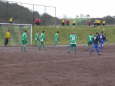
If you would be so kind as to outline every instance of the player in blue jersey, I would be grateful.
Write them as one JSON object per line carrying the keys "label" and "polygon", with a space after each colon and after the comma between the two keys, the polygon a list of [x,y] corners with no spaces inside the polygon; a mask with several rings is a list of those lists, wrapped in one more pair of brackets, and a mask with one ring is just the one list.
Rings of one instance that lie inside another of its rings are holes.
{"label": "player in blue jersey", "polygon": [[100,38],[99,37],[99,33],[96,33],[93,38],[93,42],[92,47],[90,50],[90,55],[93,51],[97,51],[95,52],[99,55],[101,55],[99,46],[99,42]]}
{"label": "player in blue jersey", "polygon": [[104,46],[104,42],[106,41],[106,37],[103,32],[103,30],[99,35],[99,48],[102,50]]}

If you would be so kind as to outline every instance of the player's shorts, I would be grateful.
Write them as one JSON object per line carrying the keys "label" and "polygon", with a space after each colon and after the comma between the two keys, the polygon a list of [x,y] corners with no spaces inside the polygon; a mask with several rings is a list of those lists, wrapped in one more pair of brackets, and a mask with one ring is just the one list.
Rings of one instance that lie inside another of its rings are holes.
{"label": "player's shorts", "polygon": [[22,40],[22,44],[24,45],[27,44],[27,40]]}
{"label": "player's shorts", "polygon": [[90,41],[89,40],[88,45],[92,45],[92,42]]}
{"label": "player's shorts", "polygon": [[98,44],[93,44],[93,48],[98,49],[99,48]]}
{"label": "player's shorts", "polygon": [[99,43],[104,44],[104,40],[100,40]]}
{"label": "player's shorts", "polygon": [[76,44],[70,44],[71,47],[76,47]]}
{"label": "player's shorts", "polygon": [[72,25],[76,25],[74,22]]}
{"label": "player's shorts", "polygon": [[62,22],[63,27],[65,23]]}

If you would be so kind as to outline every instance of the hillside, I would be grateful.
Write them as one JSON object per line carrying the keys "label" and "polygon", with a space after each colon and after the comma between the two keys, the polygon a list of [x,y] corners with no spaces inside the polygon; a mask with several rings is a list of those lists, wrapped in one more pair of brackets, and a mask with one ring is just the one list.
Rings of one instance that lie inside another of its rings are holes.
{"label": "hillside", "polygon": [[[39,12],[34,11],[27,8],[23,6],[19,5],[16,3],[11,3],[0,1],[0,22],[8,22],[8,19],[12,17],[15,19],[15,23],[33,23],[33,20],[37,18],[41,18],[39,19],[43,20],[42,26],[43,25],[51,25],[55,24],[55,20],[58,25],[59,23],[59,19],[51,16],[51,15],[44,13],[46,14],[40,15]],[[47,15],[47,19],[46,17]]]}

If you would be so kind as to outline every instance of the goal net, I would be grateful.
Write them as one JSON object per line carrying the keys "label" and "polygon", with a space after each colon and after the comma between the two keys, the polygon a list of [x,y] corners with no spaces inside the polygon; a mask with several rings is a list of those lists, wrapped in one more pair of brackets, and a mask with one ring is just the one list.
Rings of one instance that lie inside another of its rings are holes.
{"label": "goal net", "polygon": [[21,44],[21,36],[22,32],[26,30],[27,31],[28,39],[28,43],[29,45],[32,44],[32,24],[19,24],[11,23],[13,24],[9,23],[0,23],[0,46],[3,46],[4,45],[4,41],[5,33],[9,30],[11,34],[11,38],[9,42],[9,45],[12,46],[16,46]]}

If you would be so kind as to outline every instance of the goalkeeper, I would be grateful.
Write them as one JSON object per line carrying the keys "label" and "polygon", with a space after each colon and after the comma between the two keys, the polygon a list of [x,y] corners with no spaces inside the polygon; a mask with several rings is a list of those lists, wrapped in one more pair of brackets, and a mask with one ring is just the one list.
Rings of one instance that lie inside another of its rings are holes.
{"label": "goalkeeper", "polygon": [[26,30],[22,33],[21,38],[21,42],[22,46],[21,47],[21,51],[24,52],[26,51],[26,45],[28,44],[28,40],[27,31]]}
{"label": "goalkeeper", "polygon": [[11,37],[11,34],[9,30],[5,33],[5,37],[4,46],[7,46]]}

